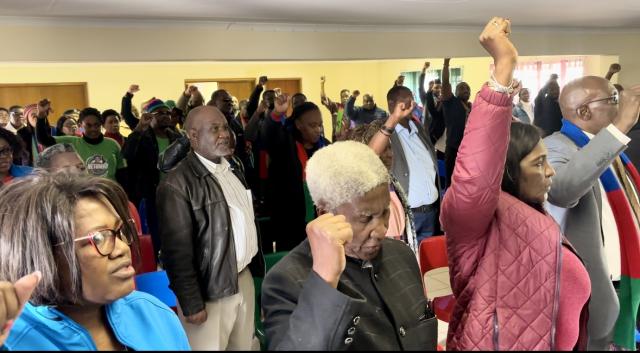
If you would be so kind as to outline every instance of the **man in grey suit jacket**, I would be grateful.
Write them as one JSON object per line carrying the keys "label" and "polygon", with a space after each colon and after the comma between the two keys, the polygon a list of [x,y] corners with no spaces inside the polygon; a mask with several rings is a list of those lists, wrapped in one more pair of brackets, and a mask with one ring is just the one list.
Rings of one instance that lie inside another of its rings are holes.
{"label": "man in grey suit jacket", "polygon": [[629,138],[625,135],[638,120],[639,98],[630,94],[621,95],[619,106],[617,92],[608,81],[600,77],[588,76],[571,82],[564,87],[559,100],[564,118],[580,128],[591,140],[581,149],[565,134],[559,131],[544,139],[548,152],[548,159],[556,171],[548,198],[550,212],[562,228],[565,235],[577,250],[584,261],[591,280],[592,291],[589,309],[589,350],[608,350],[612,341],[612,337],[619,310],[619,304],[612,280],[617,281],[620,275],[620,260],[618,234],[606,195],[599,180],[600,176],[626,148]]}
{"label": "man in grey suit jacket", "polygon": [[316,152],[308,162],[306,172],[308,188],[320,216],[308,224],[306,230],[308,238],[290,252],[268,272],[262,286],[262,305],[265,315],[264,325],[270,350],[435,350],[437,337],[437,321],[426,300],[419,270],[415,255],[405,243],[385,237],[389,215],[389,178],[387,170],[378,156],[366,145],[352,141],[336,142]]}

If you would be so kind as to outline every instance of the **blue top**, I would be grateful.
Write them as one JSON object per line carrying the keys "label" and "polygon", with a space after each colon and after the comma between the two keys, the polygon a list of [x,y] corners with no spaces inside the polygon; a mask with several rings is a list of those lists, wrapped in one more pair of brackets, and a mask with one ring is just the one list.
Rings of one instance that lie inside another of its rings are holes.
{"label": "blue top", "polygon": [[436,166],[428,150],[418,134],[417,128],[414,122],[410,119],[409,123],[411,130],[406,129],[400,123],[396,126],[395,130],[401,142],[404,153],[406,158],[409,171],[409,179],[408,202],[411,208],[416,208],[425,205],[432,205],[438,198],[438,191],[436,187]]}
{"label": "blue top", "polygon": [[12,164],[10,169],[9,172],[11,176],[15,178],[19,177],[23,177],[28,175],[32,173],[33,168],[27,166],[23,166]]}
{"label": "blue top", "polygon": [[[125,297],[105,306],[108,321],[117,340],[125,346],[136,351],[143,350],[190,350],[190,346],[185,332],[176,314],[169,308],[153,296],[145,293],[135,291]],[[43,306],[34,306],[28,303],[22,313],[16,321],[2,348],[10,350],[97,350],[95,343],[86,329],[53,307]]]}

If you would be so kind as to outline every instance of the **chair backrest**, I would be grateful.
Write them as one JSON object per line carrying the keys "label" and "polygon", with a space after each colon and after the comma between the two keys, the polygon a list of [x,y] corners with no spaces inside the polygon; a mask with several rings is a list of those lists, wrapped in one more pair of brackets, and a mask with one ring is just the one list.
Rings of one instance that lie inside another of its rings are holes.
{"label": "chair backrest", "polygon": [[147,293],[155,297],[171,308],[176,307],[177,303],[176,297],[172,290],[169,287],[169,280],[166,271],[156,271],[138,275],[135,277],[136,287],[137,290]]}
{"label": "chair backrest", "polygon": [[[138,274],[142,273],[153,272],[157,270],[157,266],[155,258],[155,254],[152,241],[151,236],[147,234],[139,236],[139,250],[141,259],[140,264],[140,268],[135,270]],[[133,251],[131,255],[135,254]],[[136,260],[134,263],[138,263]]]}
{"label": "chair backrest", "polygon": [[419,246],[419,252],[420,266],[422,275],[433,269],[443,267],[448,267],[448,262],[446,246],[446,239],[444,235],[437,236],[433,236],[423,239]]}

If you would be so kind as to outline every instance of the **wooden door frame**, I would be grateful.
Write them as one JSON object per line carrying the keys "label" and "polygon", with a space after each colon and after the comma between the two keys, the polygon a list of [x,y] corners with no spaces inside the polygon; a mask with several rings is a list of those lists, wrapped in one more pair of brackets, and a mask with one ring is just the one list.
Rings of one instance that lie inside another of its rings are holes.
{"label": "wooden door frame", "polygon": [[184,79],[185,87],[192,83],[205,82],[222,82],[220,81],[227,82],[251,82],[255,84],[257,80],[256,78],[226,78],[228,79],[222,78],[215,78],[213,79],[209,78],[207,79]]}
{"label": "wooden door frame", "polygon": [[55,82],[53,83],[0,83],[0,88],[22,87],[43,86],[76,86],[80,85],[84,87],[85,95],[85,100],[84,107],[90,107],[89,102],[88,82]]}

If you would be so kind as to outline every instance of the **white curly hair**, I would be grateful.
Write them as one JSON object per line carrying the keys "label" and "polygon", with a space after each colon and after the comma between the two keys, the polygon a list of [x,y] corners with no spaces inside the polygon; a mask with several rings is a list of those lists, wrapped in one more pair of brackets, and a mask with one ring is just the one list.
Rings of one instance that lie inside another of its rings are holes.
{"label": "white curly hair", "polygon": [[316,152],[308,162],[306,168],[306,179],[308,188],[315,205],[322,207],[326,210],[334,210],[339,206],[351,202],[355,199],[362,196],[381,184],[389,183],[389,176],[388,171],[374,151],[366,145],[355,141],[341,141],[321,149]]}

